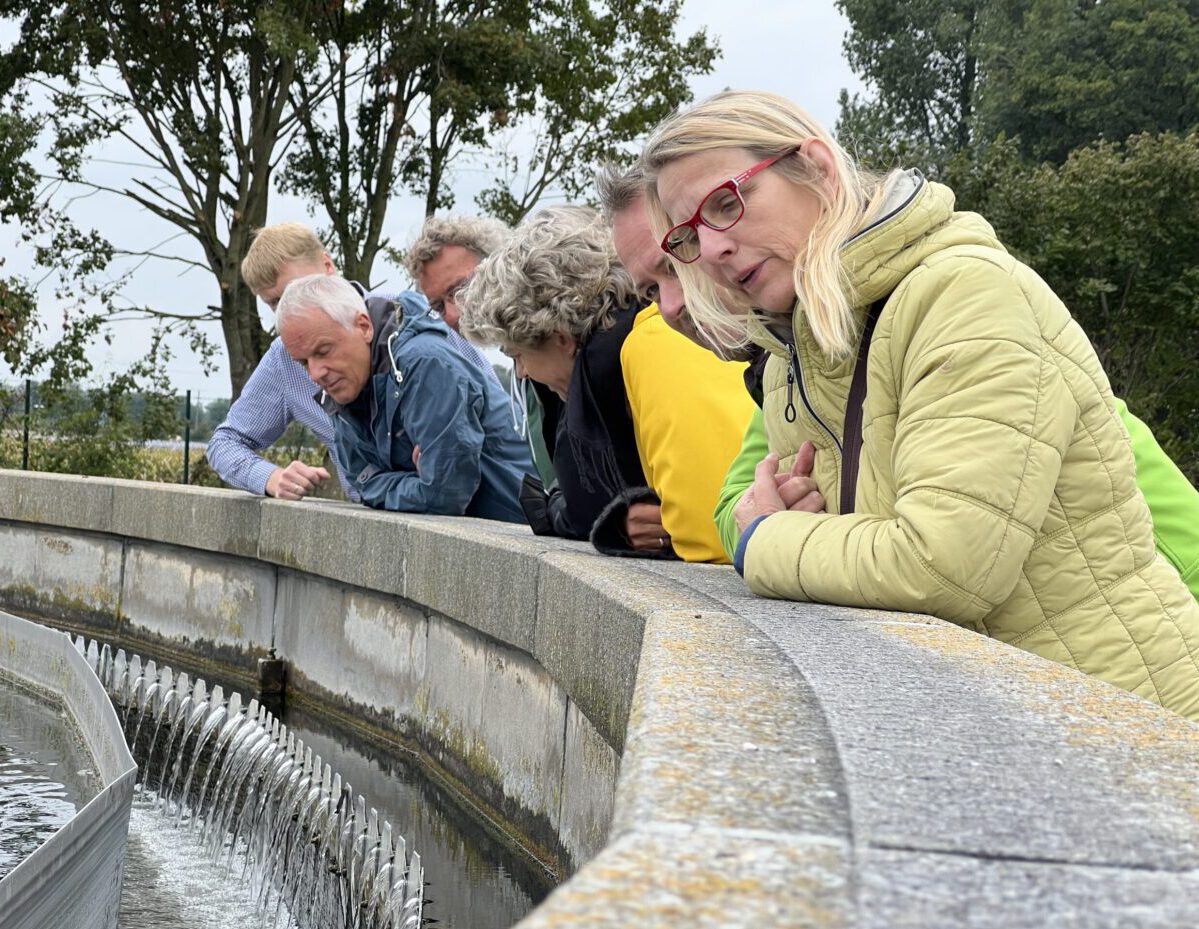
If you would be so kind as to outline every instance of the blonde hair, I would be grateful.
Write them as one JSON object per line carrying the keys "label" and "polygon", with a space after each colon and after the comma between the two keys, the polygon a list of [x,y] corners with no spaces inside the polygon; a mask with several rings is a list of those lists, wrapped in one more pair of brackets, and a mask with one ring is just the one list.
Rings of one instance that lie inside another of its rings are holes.
{"label": "blonde hair", "polygon": [[241,274],[247,286],[256,294],[273,286],[284,266],[295,261],[320,265],[326,252],[324,244],[307,225],[297,222],[286,222],[259,229],[241,264]]}
{"label": "blonde hair", "polygon": [[[657,193],[657,180],[664,166],[689,155],[721,149],[740,148],[763,160],[814,138],[826,144],[833,157],[833,177],[826,178],[816,163],[801,153],[781,160],[771,169],[816,195],[821,213],[797,255],[793,273],[796,297],[811,333],[825,355],[836,361],[853,352],[857,335],[852,288],[841,259],[841,246],[866,223],[871,206],[881,202],[882,179],[859,169],[850,156],[812,116],[792,101],[772,93],[725,91],[667,119],[654,132],[640,158],[648,179],[647,203],[656,236],[664,236],[670,224]],[[753,307],[726,291],[693,264],[676,263],[689,312],[702,334],[719,347],[736,350],[746,344]]]}
{"label": "blonde hair", "polygon": [[585,207],[560,206],[541,209],[518,226],[504,244],[480,264],[458,300],[460,333],[477,344],[536,349],[557,332],[563,332],[582,344],[596,331],[610,326],[615,312],[636,301],[634,284],[617,257],[609,228],[596,211]]}

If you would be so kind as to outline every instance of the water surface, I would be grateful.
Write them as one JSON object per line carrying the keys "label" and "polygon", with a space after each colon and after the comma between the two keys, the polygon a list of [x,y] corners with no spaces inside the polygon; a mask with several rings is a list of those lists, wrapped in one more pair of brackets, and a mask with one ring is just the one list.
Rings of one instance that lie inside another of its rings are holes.
{"label": "water surface", "polygon": [[0,879],[5,876],[68,821],[100,791],[99,777],[88,752],[79,739],[72,722],[62,706],[0,674]]}

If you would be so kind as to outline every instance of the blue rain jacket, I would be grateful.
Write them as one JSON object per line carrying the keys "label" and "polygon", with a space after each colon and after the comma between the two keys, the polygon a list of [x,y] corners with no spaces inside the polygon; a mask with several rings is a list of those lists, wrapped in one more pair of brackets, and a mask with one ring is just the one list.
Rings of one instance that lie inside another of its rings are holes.
{"label": "blue rain jacket", "polygon": [[[322,392],[318,402],[334,418],[336,455],[365,505],[394,511],[469,516],[524,523],[517,495],[524,475],[534,473],[529,449],[514,427],[507,398],[496,380],[464,358],[449,342],[449,326],[429,313],[424,297],[407,291],[396,302],[372,297],[365,301],[374,326],[371,377],[359,398],[343,407]],[[421,449],[419,472],[411,459],[415,446]]]}

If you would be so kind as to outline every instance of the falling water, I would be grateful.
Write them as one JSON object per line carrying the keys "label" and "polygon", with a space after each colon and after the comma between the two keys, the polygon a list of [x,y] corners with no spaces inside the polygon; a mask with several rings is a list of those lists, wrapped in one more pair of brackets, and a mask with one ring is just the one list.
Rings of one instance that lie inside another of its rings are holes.
{"label": "falling water", "polygon": [[254,699],[243,705],[240,695],[213,688],[169,669],[79,638],[75,642],[123,713],[124,732],[139,767],[138,806],[155,806],[176,829],[190,831],[212,860],[237,875],[258,904],[264,926],[333,929],[414,929],[422,924],[423,880],[420,858],[360,796]]}

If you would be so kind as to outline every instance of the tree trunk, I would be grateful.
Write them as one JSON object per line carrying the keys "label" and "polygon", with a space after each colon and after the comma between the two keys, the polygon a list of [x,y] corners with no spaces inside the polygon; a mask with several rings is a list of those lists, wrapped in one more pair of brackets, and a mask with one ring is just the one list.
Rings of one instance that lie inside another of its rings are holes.
{"label": "tree trunk", "polygon": [[221,324],[228,352],[231,384],[231,399],[236,400],[270,344],[271,336],[261,325],[255,296],[240,279],[240,275],[235,265],[232,278],[235,283],[228,287],[229,275],[222,276]]}

